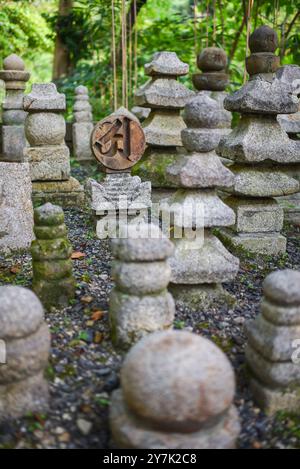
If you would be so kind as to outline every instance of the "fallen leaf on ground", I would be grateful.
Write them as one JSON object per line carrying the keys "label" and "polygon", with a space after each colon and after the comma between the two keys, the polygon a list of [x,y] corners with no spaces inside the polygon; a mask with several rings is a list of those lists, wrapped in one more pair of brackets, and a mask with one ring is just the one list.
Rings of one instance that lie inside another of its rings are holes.
{"label": "fallen leaf on ground", "polygon": [[104,312],[100,310],[97,311],[96,311],[92,314],[91,318],[93,321],[97,321],[103,318],[104,314]]}
{"label": "fallen leaf on ground", "polygon": [[71,256],[71,259],[75,260],[82,259],[87,256],[85,255],[87,254],[80,252],[73,252]]}

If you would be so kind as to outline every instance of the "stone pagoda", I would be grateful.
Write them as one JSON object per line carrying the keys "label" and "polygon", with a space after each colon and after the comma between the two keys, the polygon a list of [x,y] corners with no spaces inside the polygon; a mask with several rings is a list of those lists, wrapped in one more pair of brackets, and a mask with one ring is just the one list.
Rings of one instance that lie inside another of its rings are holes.
{"label": "stone pagoda", "polygon": [[[300,102],[299,104],[299,109],[297,113],[286,115],[278,115],[278,120],[282,128],[289,136],[293,140],[298,140],[300,146]],[[300,193],[280,198],[279,201],[285,212],[285,218],[294,223],[300,225]],[[277,75],[282,82],[292,85],[293,89],[295,95],[300,96],[300,67],[296,65],[286,65],[278,70]],[[296,179],[300,182],[300,164],[290,165],[288,170],[288,174]]]}
{"label": "stone pagoda", "polygon": [[94,162],[94,159],[91,150],[90,141],[93,128],[93,121],[92,108],[89,102],[88,89],[84,86],[78,86],[75,90],[74,119],[72,127],[74,158],[81,164],[90,164]]}
{"label": "stone pagoda", "polygon": [[188,89],[176,79],[179,77],[187,75],[189,71],[189,66],[181,61],[174,52],[160,52],[155,54],[151,62],[145,65],[145,73],[150,77],[149,81],[136,92],[135,97],[136,105],[151,108],[151,112],[148,118],[143,123],[144,130],[148,147],[143,158],[134,170],[134,174],[140,175],[143,180],[150,180],[159,197],[160,190],[166,190],[170,189],[170,182],[166,180],[165,175],[166,167],[172,163],[177,153],[177,147],[182,147],[181,131],[186,127],[180,113],[189,99],[194,96],[194,92]]}
{"label": "stone pagoda", "polygon": [[256,320],[250,321],[246,327],[248,338],[246,350],[246,360],[250,373],[250,384],[255,400],[264,411],[270,414],[274,414],[280,411],[299,414],[300,408],[300,291],[300,272],[293,270],[275,271],[267,277],[263,286],[264,295],[261,306],[261,313]]}
{"label": "stone pagoda", "polygon": [[97,123],[92,134],[91,141],[92,151],[104,174],[104,178],[100,183],[91,179],[87,180],[86,189],[87,195],[90,200],[91,206],[97,221],[97,236],[101,239],[108,237],[116,238],[119,224],[123,221],[131,220],[138,216],[148,218],[148,213],[151,206],[151,182],[142,182],[139,176],[131,176],[131,169],[143,155],[146,146],[144,133],[138,119],[125,108],[121,108],[108,117]]}
{"label": "stone pagoda", "polygon": [[24,123],[26,116],[22,106],[23,93],[30,74],[24,70],[24,63],[19,57],[13,54],[4,60],[4,70],[0,71],[0,78],[5,82],[6,96],[3,107],[2,146],[0,153],[0,252],[6,252],[28,248],[33,238],[33,210],[31,196],[32,189],[29,165],[24,156],[24,150],[26,143],[24,128]]}
{"label": "stone pagoda", "polygon": [[214,150],[215,143],[219,138],[219,131],[222,127],[224,111],[219,107],[217,102],[206,95],[199,94],[185,106],[184,118],[187,128],[182,131],[182,138],[187,154],[178,156],[173,165],[169,166],[166,171],[167,176],[178,189],[173,196],[162,201],[162,208],[163,218],[169,214],[173,229],[171,233],[175,247],[175,252],[169,261],[172,269],[171,284],[171,291],[176,301],[196,308],[205,309],[220,303],[233,303],[233,298],[222,288],[221,284],[234,279],[238,271],[239,261],[227,251],[220,241],[212,232],[212,228],[232,226],[235,221],[235,215],[232,209],[225,205],[217,194],[217,188],[222,187],[232,187],[234,180],[234,176],[221,162]]}
{"label": "stone pagoda", "polygon": [[27,145],[24,128],[25,119],[27,114],[23,109],[23,103],[24,91],[27,83],[30,77],[30,73],[25,70],[25,65],[22,59],[13,53],[5,59],[3,63],[3,69],[0,73],[0,77],[5,83],[6,96],[3,105],[2,146],[0,153],[0,161],[20,162],[24,162],[24,149]]}
{"label": "stone pagoda", "polygon": [[276,74],[279,66],[279,58],[275,54],[278,44],[277,33],[267,26],[261,26],[250,37],[249,43],[251,54],[246,61],[246,67],[251,79],[241,89],[225,99],[224,105],[227,110],[241,113],[240,122],[231,134],[221,139],[217,152],[221,156],[232,160],[234,164],[231,168],[236,177],[231,197],[225,200],[236,212],[236,222],[233,228],[222,230],[222,238],[234,248],[238,248],[258,254],[276,255],[286,252],[286,239],[282,234],[284,214],[275,197],[296,193],[299,189],[299,182],[285,173],[288,165],[300,163],[300,146],[289,138],[277,121],[277,114],[291,114],[298,111],[298,99],[293,93],[292,86],[279,80]]}
{"label": "stone pagoda", "polygon": [[63,113],[66,108],[66,104],[65,95],[58,93],[55,84],[52,83],[48,84],[34,84],[31,93],[24,97],[23,102],[24,110],[28,112],[25,123],[25,127],[26,137],[31,147],[25,149],[25,155],[28,159],[30,163],[31,173],[31,178],[33,182],[33,199],[36,204],[42,204],[46,202],[55,202],[64,207],[73,206],[80,206],[84,200],[84,194],[83,189],[77,180],[70,175],[70,159],[69,150],[65,143],[66,125]]}

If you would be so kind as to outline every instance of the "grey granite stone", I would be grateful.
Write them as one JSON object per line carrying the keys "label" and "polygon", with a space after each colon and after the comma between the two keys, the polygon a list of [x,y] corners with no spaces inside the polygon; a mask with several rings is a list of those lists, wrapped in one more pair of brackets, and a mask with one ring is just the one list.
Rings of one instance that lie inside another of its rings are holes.
{"label": "grey granite stone", "polygon": [[269,275],[265,281],[263,287],[264,295],[272,301],[280,305],[295,306],[300,306],[300,272],[293,270],[284,270],[275,272]]}
{"label": "grey granite stone", "polygon": [[65,95],[57,92],[56,84],[52,83],[47,84],[33,84],[31,93],[25,96],[23,100],[24,111],[37,112],[64,112],[66,108],[66,102]]}
{"label": "grey granite stone", "polygon": [[[110,421],[114,441],[121,447],[138,448],[199,448],[233,448],[240,429],[235,409],[232,406],[235,385],[233,371],[226,357],[215,345],[203,338],[187,332],[170,331],[152,334],[137,344],[126,357],[121,374],[121,390],[114,393]],[[188,400],[183,396],[190,395]]]}
{"label": "grey granite stone", "polygon": [[145,73],[150,76],[160,75],[175,76],[183,76],[188,74],[189,70],[188,64],[184,63],[180,60],[175,52],[164,51],[155,53],[153,57],[151,62],[145,65]]}
{"label": "grey granite stone", "polygon": [[63,181],[69,179],[71,171],[69,149],[64,145],[60,145],[52,146],[31,147],[26,149],[25,153],[30,165],[31,177],[32,181]]}

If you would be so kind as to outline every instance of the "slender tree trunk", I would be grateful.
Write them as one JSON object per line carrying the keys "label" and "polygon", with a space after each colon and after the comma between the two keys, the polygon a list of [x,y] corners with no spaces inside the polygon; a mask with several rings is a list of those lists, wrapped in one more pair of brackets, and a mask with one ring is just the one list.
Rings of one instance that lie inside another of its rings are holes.
{"label": "slender tree trunk", "polygon": [[59,0],[58,21],[57,28],[57,32],[55,46],[54,58],[53,69],[53,80],[56,80],[64,76],[68,75],[72,67],[70,53],[60,34],[59,27],[59,22],[62,17],[66,17],[72,13],[73,4],[73,0]]}

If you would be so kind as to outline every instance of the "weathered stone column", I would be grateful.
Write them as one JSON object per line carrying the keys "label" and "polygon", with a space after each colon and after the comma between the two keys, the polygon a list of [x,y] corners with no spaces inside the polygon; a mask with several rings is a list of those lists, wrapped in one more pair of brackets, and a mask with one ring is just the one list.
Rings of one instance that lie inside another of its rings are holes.
{"label": "weathered stone column", "polygon": [[211,342],[204,338],[189,332],[179,331],[165,331],[151,334],[143,339],[131,349],[124,361],[121,372],[121,389],[113,392],[110,410],[110,425],[113,439],[118,448],[138,449],[234,449],[240,432],[239,416],[233,402],[235,390],[235,381],[232,367],[224,353]]}
{"label": "weathered stone column", "polygon": [[4,343],[6,354],[6,364],[0,364],[0,421],[19,418],[28,413],[42,413],[47,411],[49,398],[48,385],[44,377],[44,372],[47,366],[50,349],[50,333],[47,325],[44,320],[44,314],[42,306],[37,297],[29,290],[18,287],[9,286],[0,288],[0,340]]}
{"label": "weathered stone column", "polygon": [[5,81],[6,89],[6,98],[3,107],[2,148],[0,153],[0,252],[6,252],[29,248],[33,237],[33,210],[31,198],[32,187],[31,182],[29,165],[23,154],[26,143],[24,131],[24,122],[26,115],[22,107],[23,92],[30,74],[24,71],[24,64],[22,60],[14,54],[4,60],[4,70],[0,72],[0,78]]}
{"label": "weathered stone column", "polygon": [[250,369],[251,377],[251,387],[255,400],[264,411],[271,414],[281,411],[299,414],[300,408],[300,290],[300,272],[291,270],[274,272],[266,278],[263,287],[264,295],[261,306],[261,314],[258,318],[247,325],[248,344],[246,350],[246,360]]}
{"label": "weathered stone column", "polygon": [[151,180],[152,187],[156,189],[157,197],[159,199],[161,190],[168,190],[172,187],[165,177],[166,167],[172,163],[177,153],[176,147],[182,147],[181,131],[186,127],[180,113],[189,99],[195,94],[178,81],[178,77],[187,75],[189,70],[189,66],[181,61],[174,52],[160,52],[155,54],[152,61],[144,66],[146,75],[150,76],[150,80],[138,90],[135,95],[135,101],[138,106],[144,106],[152,109],[150,114],[143,124],[144,130],[148,147],[142,159],[133,170],[133,174],[137,174],[144,180]]}
{"label": "weathered stone column", "polygon": [[93,129],[93,119],[91,106],[89,102],[88,89],[84,86],[78,86],[75,90],[74,118],[74,122],[72,126],[73,142],[73,148],[74,156],[80,164],[90,164],[95,162],[95,161],[92,155],[91,146],[91,136]]}
{"label": "weathered stone column", "polygon": [[63,210],[59,207],[48,203],[36,209],[34,213],[35,225],[34,230],[36,237],[32,244],[31,251],[33,263],[33,289],[47,310],[51,309],[51,307],[63,308],[68,306],[70,300],[74,298],[75,292],[75,281],[72,272],[72,262],[71,257],[72,251],[72,247],[67,237],[67,230],[64,221],[64,215]]}
{"label": "weathered stone column", "polygon": [[41,204],[45,202],[54,202],[64,206],[80,206],[84,200],[84,192],[78,181],[70,176],[70,161],[69,150],[66,145],[64,140],[66,132],[66,126],[63,114],[65,110],[66,104],[64,95],[57,92],[55,84],[52,83],[48,84],[34,84],[31,93],[23,98],[23,104],[24,108],[28,113],[25,123],[25,128],[26,136],[31,148],[26,148],[25,155],[30,162],[31,176],[33,183],[33,199],[36,204]]}
{"label": "weathered stone column", "polygon": [[172,197],[162,201],[162,209],[164,216],[168,215],[173,226],[171,231],[172,239],[175,245],[175,252],[169,262],[172,269],[171,283],[170,287],[173,295],[177,302],[199,310],[208,309],[221,303],[234,303],[234,298],[222,288],[221,284],[234,279],[238,271],[239,261],[227,251],[220,241],[212,233],[212,228],[234,225],[235,215],[232,209],[225,205],[217,195],[217,188],[222,187],[232,187],[234,180],[234,176],[221,162],[214,149],[223,133],[222,123],[226,120],[226,115],[217,102],[201,92],[186,105],[183,118],[188,127],[182,131],[182,138],[187,154],[178,156],[174,164],[169,166],[166,171],[166,175],[178,189]]}
{"label": "weathered stone column", "polygon": [[24,162],[24,148],[28,145],[26,141],[24,127],[25,119],[27,114],[23,109],[23,100],[26,84],[30,77],[30,73],[25,71],[25,65],[22,59],[13,53],[5,59],[3,63],[3,70],[0,71],[0,78],[5,82],[6,96],[3,106],[2,144],[0,152],[0,161],[19,162]]}
{"label": "weathered stone column", "polygon": [[292,87],[281,82],[275,73],[279,66],[279,58],[274,53],[278,46],[277,33],[267,26],[262,26],[251,35],[249,43],[251,54],[246,61],[247,70],[250,75],[250,81],[238,91],[225,99],[224,105],[227,110],[242,113],[240,122],[230,135],[221,139],[217,152],[220,156],[233,160],[235,164],[229,168],[236,174],[232,197],[226,199],[226,203],[230,205],[236,212],[236,224],[232,229],[222,230],[222,239],[231,245],[233,249],[240,248],[258,254],[276,255],[286,252],[286,238],[281,234],[284,216],[282,208],[278,204],[274,197],[296,193],[299,189],[299,182],[284,173],[288,165],[300,163],[300,147],[297,143],[290,140],[277,121],[277,114],[290,114],[298,111],[298,99],[292,93]]}
{"label": "weathered stone column", "polygon": [[113,254],[115,258],[113,265],[112,274],[116,284],[111,294],[109,310],[113,343],[120,348],[127,349],[145,335],[156,331],[172,327],[175,311],[174,301],[167,289],[170,280],[171,270],[167,261],[173,251],[172,243],[163,235],[158,226],[152,224],[142,223],[137,225],[133,224],[122,227],[120,238],[111,241]]}
{"label": "weathered stone column", "polygon": [[[286,219],[291,222],[300,225],[300,192],[289,196],[282,197],[278,199],[280,204],[284,210]],[[285,115],[278,115],[278,121],[283,129],[293,141],[295,139],[300,147],[300,101],[299,104],[299,110],[297,113]],[[295,95],[300,97],[300,67],[297,65],[287,65],[280,68],[277,73],[279,80],[292,86]],[[300,182],[300,164],[290,165],[287,171],[289,175]]]}

